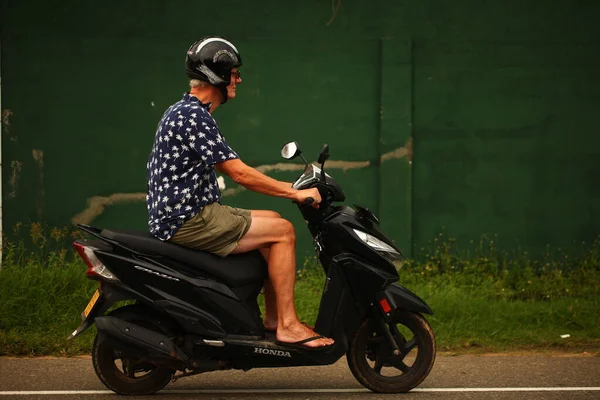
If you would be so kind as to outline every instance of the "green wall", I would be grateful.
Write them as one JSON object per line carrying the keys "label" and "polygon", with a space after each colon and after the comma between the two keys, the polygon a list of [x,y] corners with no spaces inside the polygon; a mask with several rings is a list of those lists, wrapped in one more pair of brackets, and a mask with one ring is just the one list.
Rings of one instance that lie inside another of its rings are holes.
{"label": "green wall", "polygon": [[[501,248],[539,251],[547,245],[577,248],[600,233],[600,141],[595,112],[600,104],[600,2],[590,1],[375,0],[233,1],[41,1],[5,0],[1,3],[2,145],[3,224],[7,235],[16,222],[40,221],[62,226],[88,208],[88,200],[96,197],[86,220],[95,226],[145,229],[145,165],[157,123],[166,107],[179,99],[187,87],[183,69],[184,53],[192,42],[208,33],[229,37],[241,51],[244,63],[238,98],[214,113],[229,143],[250,166],[268,166],[282,162],[278,152],[284,142],[297,140],[309,158],[315,158],[323,142],[328,142],[336,168],[328,170],[343,186],[349,203],[365,204],[379,214],[383,227],[410,255],[443,230],[463,243],[497,233]],[[275,209],[297,225],[300,255],[310,254],[311,241],[293,204],[246,191],[226,197],[225,202],[239,207]],[[293,180],[298,172],[267,170],[276,179]]]}

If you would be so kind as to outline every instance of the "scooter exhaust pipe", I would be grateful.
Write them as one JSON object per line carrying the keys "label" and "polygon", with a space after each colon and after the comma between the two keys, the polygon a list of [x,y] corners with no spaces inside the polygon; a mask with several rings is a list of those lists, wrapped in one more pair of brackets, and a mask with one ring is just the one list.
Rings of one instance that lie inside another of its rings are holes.
{"label": "scooter exhaust pipe", "polygon": [[170,338],[161,333],[144,328],[140,326],[116,317],[105,316],[95,318],[98,331],[103,334],[107,335],[111,342],[125,352],[136,353],[149,361],[156,360],[158,364],[185,365],[190,361],[188,356],[177,346],[173,342]]}

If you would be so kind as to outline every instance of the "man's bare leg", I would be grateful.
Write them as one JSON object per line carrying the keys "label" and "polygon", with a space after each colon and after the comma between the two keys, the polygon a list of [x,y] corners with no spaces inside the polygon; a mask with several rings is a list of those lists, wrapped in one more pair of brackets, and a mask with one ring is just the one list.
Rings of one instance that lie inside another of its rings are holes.
{"label": "man's bare leg", "polygon": [[[269,331],[276,331],[277,327],[277,306],[274,288],[269,279],[266,279],[264,283],[265,316],[264,321],[265,329]],[[252,217],[282,218],[281,215],[274,211],[268,210],[251,210]],[[267,262],[269,262],[269,255],[270,251],[269,248],[260,248],[259,250]]]}
{"label": "man's bare leg", "polygon": [[[246,235],[241,239],[233,253],[241,253],[262,248],[269,248],[269,278],[275,292],[275,296],[278,313],[277,331],[276,338],[282,342],[294,342],[306,339],[317,335],[314,331],[301,323],[298,319],[294,305],[295,263],[295,234],[292,224],[283,218],[253,217],[252,224]],[[306,343],[306,347],[319,347],[332,344],[334,340],[327,338],[323,338]]]}
{"label": "man's bare leg", "polygon": [[[269,279],[266,279],[264,283],[265,316],[264,323],[265,330],[276,331],[277,327],[277,307],[274,289]],[[274,211],[266,210],[251,210],[251,216],[254,218],[258,217],[273,218],[282,218],[281,215]],[[270,251],[268,247],[264,247],[259,249],[259,250],[267,262],[269,262],[269,255]]]}
{"label": "man's bare leg", "polygon": [[270,280],[265,280],[264,289],[265,311],[264,325],[266,330],[276,331],[278,322],[277,305],[275,291],[272,284]]}
{"label": "man's bare leg", "polygon": [[[265,315],[264,324],[266,330],[276,331],[277,327],[277,306],[275,294],[273,286],[268,278],[264,282]],[[269,258],[269,248],[261,248],[260,251],[263,256],[268,264]]]}

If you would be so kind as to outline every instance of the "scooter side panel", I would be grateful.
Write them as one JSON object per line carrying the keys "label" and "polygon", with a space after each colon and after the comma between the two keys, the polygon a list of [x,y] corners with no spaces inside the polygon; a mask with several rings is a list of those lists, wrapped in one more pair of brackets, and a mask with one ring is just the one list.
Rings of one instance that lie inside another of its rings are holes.
{"label": "scooter side panel", "polygon": [[264,330],[264,326],[260,315],[260,311],[258,305],[254,306],[253,302],[256,303],[256,300],[237,301],[210,290],[199,290],[208,305],[212,311],[213,315],[217,315],[228,335],[262,336]]}
{"label": "scooter side panel", "polygon": [[[211,316],[221,325],[222,329],[212,329],[215,336],[222,337],[222,332],[253,336],[262,334],[262,322],[258,313],[258,306],[254,307],[246,301],[241,301],[231,289],[221,283],[196,277],[189,277],[165,265],[159,265],[146,261],[114,254],[106,254],[102,253],[98,256],[114,275],[139,298],[147,299],[146,302],[160,308],[160,301],[167,300],[176,302],[180,307],[201,310],[206,314]],[[172,316],[184,325],[188,325],[187,318],[183,319],[180,315]],[[248,292],[258,292],[263,282],[258,282]],[[196,330],[191,331],[195,333],[207,333]]]}
{"label": "scooter side panel", "polygon": [[327,336],[331,335],[332,330],[335,317],[338,308],[344,285],[343,278],[339,267],[333,263],[330,264],[324,286],[317,319],[315,326],[315,331],[320,334]]}

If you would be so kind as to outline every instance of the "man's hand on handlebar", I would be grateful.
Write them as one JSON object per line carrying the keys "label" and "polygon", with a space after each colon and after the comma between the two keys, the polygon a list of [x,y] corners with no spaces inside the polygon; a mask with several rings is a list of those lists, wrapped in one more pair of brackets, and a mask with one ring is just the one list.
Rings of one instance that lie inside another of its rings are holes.
{"label": "man's hand on handlebar", "polygon": [[319,208],[319,204],[320,204],[322,200],[321,196],[319,192],[315,187],[310,189],[302,190],[298,190],[296,193],[296,197],[295,201],[301,204],[309,204],[315,208]]}

